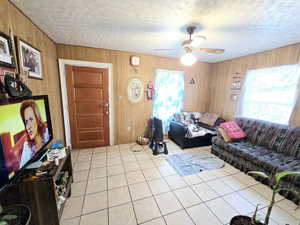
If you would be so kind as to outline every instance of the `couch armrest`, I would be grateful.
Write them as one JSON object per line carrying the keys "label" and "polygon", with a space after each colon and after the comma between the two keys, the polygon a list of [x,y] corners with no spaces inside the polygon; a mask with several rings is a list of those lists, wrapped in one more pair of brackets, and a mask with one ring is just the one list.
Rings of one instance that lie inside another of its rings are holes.
{"label": "couch armrest", "polygon": [[185,135],[187,131],[187,126],[181,123],[173,121],[171,121],[170,125],[170,129],[168,135],[171,140],[172,140],[182,148],[184,148],[185,144]]}
{"label": "couch armrest", "polygon": [[184,135],[187,131],[187,125],[184,124],[176,121],[171,121],[170,124],[170,131],[173,130],[171,131],[180,132],[184,132]]}
{"label": "couch armrest", "polygon": [[204,128],[208,129],[212,131],[215,131],[215,127],[213,127],[204,123],[200,122],[198,122],[197,125]]}
{"label": "couch armrest", "polygon": [[221,122],[222,123],[227,121],[222,118],[220,116],[216,121],[214,125],[214,127],[216,127],[220,126]]}
{"label": "couch armrest", "polygon": [[215,126],[211,126],[207,124],[202,122],[198,122],[197,125],[204,128],[208,129],[212,131],[217,131],[217,129],[220,125],[221,123],[226,122],[223,118],[219,117],[216,121],[214,125]]}

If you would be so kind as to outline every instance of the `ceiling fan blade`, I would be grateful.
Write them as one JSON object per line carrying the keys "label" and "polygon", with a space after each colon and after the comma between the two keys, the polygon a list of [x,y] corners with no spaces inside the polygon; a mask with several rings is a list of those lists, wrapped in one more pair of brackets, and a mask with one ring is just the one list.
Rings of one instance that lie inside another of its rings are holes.
{"label": "ceiling fan blade", "polygon": [[201,49],[196,49],[192,51],[206,53],[221,54],[225,52],[225,49],[218,49],[204,48],[199,48]]}
{"label": "ceiling fan blade", "polygon": [[155,51],[175,51],[179,49],[177,49],[152,49]]}

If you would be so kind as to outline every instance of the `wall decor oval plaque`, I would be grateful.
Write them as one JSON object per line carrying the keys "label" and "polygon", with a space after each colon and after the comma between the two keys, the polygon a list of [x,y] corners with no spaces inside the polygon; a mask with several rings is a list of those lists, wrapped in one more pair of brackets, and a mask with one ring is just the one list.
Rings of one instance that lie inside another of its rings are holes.
{"label": "wall decor oval plaque", "polygon": [[127,93],[129,101],[133,103],[137,103],[142,99],[144,91],[143,85],[142,81],[138,78],[133,78],[129,80],[127,87]]}

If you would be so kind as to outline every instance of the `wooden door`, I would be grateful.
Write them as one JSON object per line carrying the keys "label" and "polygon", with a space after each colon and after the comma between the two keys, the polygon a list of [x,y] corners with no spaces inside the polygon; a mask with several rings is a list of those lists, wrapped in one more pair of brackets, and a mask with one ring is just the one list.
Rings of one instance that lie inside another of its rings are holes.
{"label": "wooden door", "polygon": [[108,87],[108,69],[82,67],[66,65],[66,72],[67,88],[69,112],[71,135],[72,148],[83,148],[105,146],[109,144],[109,110]]}

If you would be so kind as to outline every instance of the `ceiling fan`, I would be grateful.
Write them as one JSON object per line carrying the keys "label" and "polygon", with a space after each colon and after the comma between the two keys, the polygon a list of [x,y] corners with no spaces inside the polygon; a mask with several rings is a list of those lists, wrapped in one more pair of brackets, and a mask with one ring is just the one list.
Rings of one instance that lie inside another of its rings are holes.
{"label": "ceiling fan", "polygon": [[[185,50],[185,54],[182,55],[180,59],[181,63],[185,65],[190,65],[194,64],[197,60],[196,56],[192,53],[195,52],[208,53],[217,54],[221,54],[225,52],[225,50],[223,49],[203,48],[199,48],[202,42],[206,40],[206,37],[197,35],[192,36],[197,28],[197,27],[193,25],[186,27],[186,32],[188,33],[189,37],[188,39],[183,41],[181,45],[181,47]],[[177,50],[175,49],[155,49],[159,51],[164,50]]]}

